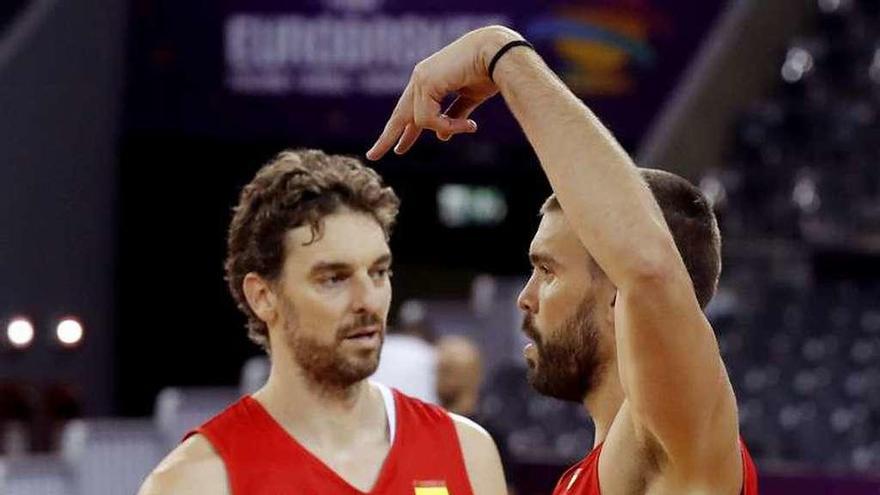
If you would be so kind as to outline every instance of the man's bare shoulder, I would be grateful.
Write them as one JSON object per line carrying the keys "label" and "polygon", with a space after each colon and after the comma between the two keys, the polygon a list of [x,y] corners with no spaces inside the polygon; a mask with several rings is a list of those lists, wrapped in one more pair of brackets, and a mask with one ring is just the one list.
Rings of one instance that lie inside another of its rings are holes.
{"label": "man's bare shoulder", "polygon": [[[609,493],[631,493],[648,488],[650,493],[695,493],[732,494],[740,493],[742,482],[742,464],[738,436],[734,429],[734,435],[727,439],[720,435],[716,438],[702,438],[699,442],[710,445],[699,450],[702,458],[696,461],[685,459],[674,460],[669,458],[656,438],[645,428],[639,425],[632,413],[631,404],[625,399],[605,438],[599,460],[599,476],[603,490]],[[729,429],[728,425],[719,424],[717,430],[722,431]]]}
{"label": "man's bare shoulder", "polygon": [[205,437],[201,435],[193,435],[175,449],[164,459],[160,463],[147,478],[137,495],[159,495],[172,494],[179,495],[212,494],[224,495],[230,493],[224,465],[222,460]]}
{"label": "man's bare shoulder", "polygon": [[484,428],[474,421],[466,417],[451,412],[447,414],[452,420],[461,443],[479,450],[490,451],[495,448],[494,441],[490,435]]}
{"label": "man's bare shoulder", "polygon": [[453,413],[448,413],[455,426],[470,482],[475,495],[499,495],[507,493],[503,469],[495,442],[487,431],[477,423],[467,418]]}

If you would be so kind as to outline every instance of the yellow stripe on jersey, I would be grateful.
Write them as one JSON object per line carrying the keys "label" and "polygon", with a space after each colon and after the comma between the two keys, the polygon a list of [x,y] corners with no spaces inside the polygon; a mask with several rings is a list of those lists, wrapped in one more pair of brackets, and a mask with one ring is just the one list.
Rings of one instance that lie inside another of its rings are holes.
{"label": "yellow stripe on jersey", "polygon": [[414,487],[415,495],[449,495],[448,489],[444,486],[418,487]]}

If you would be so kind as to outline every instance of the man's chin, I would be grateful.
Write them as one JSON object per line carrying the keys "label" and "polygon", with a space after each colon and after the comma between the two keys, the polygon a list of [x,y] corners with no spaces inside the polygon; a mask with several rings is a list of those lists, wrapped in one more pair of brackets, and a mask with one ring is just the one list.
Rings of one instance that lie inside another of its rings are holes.
{"label": "man's chin", "polygon": [[375,373],[378,368],[379,363],[378,356],[369,356],[371,357],[362,358],[350,361],[348,367],[353,377],[359,377],[358,381],[368,378]]}
{"label": "man's chin", "polygon": [[542,395],[560,400],[578,403],[582,402],[583,397],[570,386],[565,386],[563,382],[558,379],[554,380],[550,377],[545,376],[540,373],[537,367],[530,367],[527,372],[527,380],[530,386],[537,392]]}

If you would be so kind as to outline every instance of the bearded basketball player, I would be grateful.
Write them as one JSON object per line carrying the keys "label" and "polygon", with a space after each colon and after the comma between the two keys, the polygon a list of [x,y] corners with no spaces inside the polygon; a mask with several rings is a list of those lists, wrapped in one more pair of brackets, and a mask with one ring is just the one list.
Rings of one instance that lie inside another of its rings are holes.
{"label": "bearded basketball player", "polygon": [[[699,191],[679,176],[657,171],[639,171],[611,134],[516,32],[496,25],[473,31],[419,63],[380,137],[366,156],[376,161],[393,147],[398,154],[408,151],[423,130],[434,131],[441,141],[478,128],[468,116],[483,102],[499,92],[533,147],[555,193],[542,208],[543,217],[528,253],[534,270],[518,301],[525,314],[524,330],[535,341],[525,349],[531,383],[543,394],[582,403],[596,424],[593,451],[561,477],[554,494],[753,495],[757,493],[756,469],[738,431],[736,400],[712,329],[701,310],[714,293],[720,268],[720,239],[712,211]],[[457,98],[445,112],[439,107],[444,97],[455,92]]]}
{"label": "bearded basketball player", "polygon": [[[499,495],[507,492],[497,449],[488,434],[473,422],[366,380],[377,369],[391,297],[389,236],[398,208],[398,199],[390,188],[383,186],[378,175],[354,158],[328,155],[316,150],[285,151],[263,167],[243,190],[229,229],[226,275],[232,295],[248,319],[249,336],[269,353],[272,371],[264,388],[238,401],[194,431],[158,465],[141,488],[141,495],[229,494],[236,495],[326,495],[401,494],[424,495]],[[210,355],[210,342],[206,342],[206,355]]]}

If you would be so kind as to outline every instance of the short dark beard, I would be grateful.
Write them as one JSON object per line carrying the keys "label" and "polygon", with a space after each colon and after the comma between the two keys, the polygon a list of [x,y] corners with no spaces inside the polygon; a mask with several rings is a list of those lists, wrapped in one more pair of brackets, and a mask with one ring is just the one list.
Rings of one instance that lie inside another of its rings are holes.
{"label": "short dark beard", "polygon": [[285,321],[284,327],[286,344],[291,351],[293,357],[308,379],[312,383],[320,390],[329,394],[335,394],[348,388],[372,375],[378,366],[381,349],[384,339],[384,331],[382,332],[380,345],[375,357],[367,356],[354,360],[341,354],[340,347],[343,340],[356,328],[384,323],[377,314],[360,314],[352,324],[338,328],[333,343],[326,344],[297,330],[295,310],[282,302]]}
{"label": "short dark beard", "polygon": [[538,354],[538,363],[529,363],[528,380],[532,387],[541,394],[563,400],[581,403],[599,382],[603,369],[599,346],[599,329],[592,316],[595,304],[594,299],[588,297],[581,302],[573,315],[568,319],[553,333],[551,338],[542,338],[535,325],[531,314],[526,314],[523,323],[523,331],[534,341]]}

